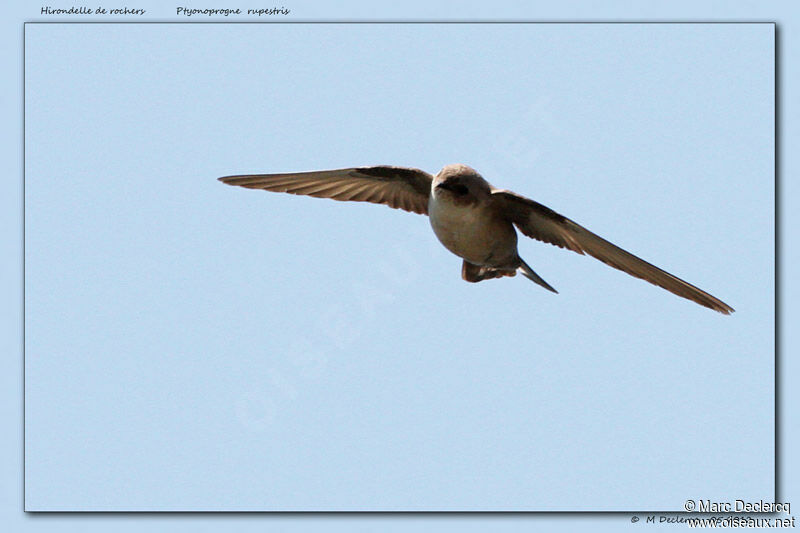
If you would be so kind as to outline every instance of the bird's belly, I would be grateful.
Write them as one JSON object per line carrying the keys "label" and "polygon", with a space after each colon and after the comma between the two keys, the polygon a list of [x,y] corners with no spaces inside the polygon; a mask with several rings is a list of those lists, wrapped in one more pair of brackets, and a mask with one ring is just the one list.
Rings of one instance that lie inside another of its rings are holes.
{"label": "bird's belly", "polygon": [[439,202],[431,202],[429,209],[429,218],[435,234],[439,240],[449,251],[473,264],[485,266],[499,266],[513,261],[516,256],[517,235],[512,225],[503,221],[497,221],[486,211],[475,206],[435,205]]}

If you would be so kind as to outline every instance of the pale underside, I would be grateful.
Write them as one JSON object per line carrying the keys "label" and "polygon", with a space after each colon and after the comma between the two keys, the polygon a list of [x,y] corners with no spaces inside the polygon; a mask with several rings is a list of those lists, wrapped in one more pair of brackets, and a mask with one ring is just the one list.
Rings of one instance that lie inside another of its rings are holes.
{"label": "pale underside", "polygon": [[[510,250],[511,237],[507,228],[513,233],[513,225],[526,236],[582,254],[587,254],[617,269],[661,287],[677,295],[724,314],[729,314],[735,310],[719,299],[612,244],[571,220],[534,201],[509,191],[493,189],[488,203],[480,209],[490,210],[494,217],[490,223],[476,223],[474,213],[466,211],[460,215],[436,216],[442,213],[434,213],[432,224],[437,235],[448,249],[480,268],[502,263],[503,257],[497,259],[491,254]],[[230,176],[219,179],[227,184],[250,188],[346,201],[372,202],[420,214],[429,214],[429,208],[436,210],[436,203],[430,201],[433,176],[419,169],[384,166],[292,173]],[[506,271],[492,272],[486,269],[481,280],[510,274]],[[459,222],[465,224],[465,230],[457,229]],[[516,234],[513,249],[516,254]],[[479,270],[472,274],[481,277]]]}

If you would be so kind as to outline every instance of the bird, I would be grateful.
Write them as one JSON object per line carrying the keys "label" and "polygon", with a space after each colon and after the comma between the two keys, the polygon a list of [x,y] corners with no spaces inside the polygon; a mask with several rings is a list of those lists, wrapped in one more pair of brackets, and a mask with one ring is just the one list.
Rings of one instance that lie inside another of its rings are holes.
{"label": "bird", "polygon": [[710,294],[647,262],[607,241],[568,218],[537,202],[511,191],[494,187],[472,168],[463,164],[448,164],[435,175],[416,168],[384,165],[288,173],[237,175],[218,178],[223,183],[234,186],[344,201],[369,202],[428,216],[434,233],[444,247],[463,260],[461,274],[465,281],[475,283],[490,279],[515,276],[517,272],[554,294],[558,292],[531,268],[519,255],[517,229],[525,236],[581,254],[587,254],[616,269],[649,282],[679,296],[726,315],[735,312],[733,308]]}

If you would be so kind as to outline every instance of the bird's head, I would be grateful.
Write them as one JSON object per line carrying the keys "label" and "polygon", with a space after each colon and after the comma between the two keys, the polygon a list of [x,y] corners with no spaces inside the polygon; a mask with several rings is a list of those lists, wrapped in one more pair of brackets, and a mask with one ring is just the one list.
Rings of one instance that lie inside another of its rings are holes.
{"label": "bird's head", "polygon": [[435,176],[433,185],[434,189],[434,194],[456,201],[458,203],[472,203],[476,202],[480,199],[491,194],[491,187],[482,177],[479,173],[467,165],[459,164],[452,164],[446,166]]}

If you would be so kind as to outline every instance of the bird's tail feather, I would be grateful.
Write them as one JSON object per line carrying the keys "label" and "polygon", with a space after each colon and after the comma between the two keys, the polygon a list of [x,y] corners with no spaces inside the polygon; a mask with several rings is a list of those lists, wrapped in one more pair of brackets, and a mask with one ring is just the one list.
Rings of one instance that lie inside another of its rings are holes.
{"label": "bird's tail feather", "polygon": [[520,262],[519,269],[524,276],[548,290],[554,293],[559,293],[535,272],[520,258],[519,260]]}

